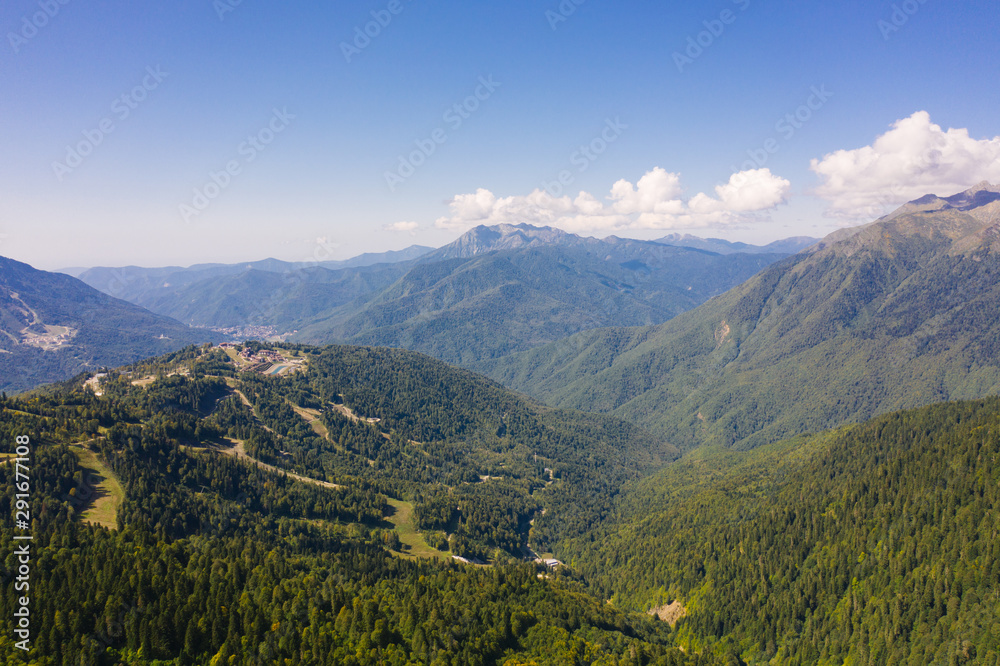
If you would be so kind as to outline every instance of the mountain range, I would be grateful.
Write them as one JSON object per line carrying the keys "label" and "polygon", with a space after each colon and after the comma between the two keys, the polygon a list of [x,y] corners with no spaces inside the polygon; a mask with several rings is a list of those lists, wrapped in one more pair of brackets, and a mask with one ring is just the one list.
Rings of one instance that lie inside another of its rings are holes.
{"label": "mountain range", "polygon": [[758,246],[740,242],[735,242],[714,238],[702,238],[688,234],[678,234],[674,233],[663,237],[654,241],[661,244],[699,249],[721,254],[743,253],[756,254],[794,254],[816,243],[818,239],[810,237],[793,237],[772,242],[763,246]]}
{"label": "mountain range", "polygon": [[[171,347],[201,332],[94,290],[76,279],[5,260],[0,265],[4,350],[30,367],[58,357],[89,369],[85,350],[125,354],[127,365],[0,401],[0,430],[7,441],[31,441],[32,477],[32,583],[32,663],[277,663],[762,665],[767,664],[1000,664],[1000,417],[1000,188],[985,183],[952,197],[925,196],[868,225],[836,232],[794,254],[713,251],[658,242],[589,239],[525,225],[474,228],[455,244],[396,263],[270,271],[265,265],[196,278],[179,287],[191,312],[278,317],[308,324],[298,335],[341,335],[383,345],[421,347],[489,373],[492,379],[411,350],[259,341],[189,346],[149,360],[133,359],[151,341]],[[656,325],[595,328],[603,317],[617,323],[664,320]],[[13,615],[20,601],[0,594],[0,612]],[[12,487],[17,466],[0,464],[0,477]],[[18,655],[11,636],[3,635],[0,655]],[[3,511],[16,511],[11,493],[0,496]],[[15,524],[6,522],[0,538],[14,540]],[[0,566],[0,579],[12,588],[13,574]],[[722,242],[670,237],[678,244]]]}
{"label": "mountain range", "polygon": [[470,363],[536,347],[584,330],[611,325],[659,324],[733,287],[785,255],[771,254],[722,254],[613,237],[602,239],[584,238],[552,229],[502,225],[474,228],[454,243],[422,257],[407,273],[379,293],[341,307],[304,325],[292,339],[315,344],[342,343],[400,347],[421,351],[450,362]]}
{"label": "mountain range", "polygon": [[147,307],[147,303],[163,299],[163,294],[203,281],[208,281],[254,271],[282,274],[317,268],[331,271],[406,261],[422,256],[434,248],[415,245],[399,251],[363,254],[348,260],[301,262],[289,262],[271,258],[252,262],[233,264],[198,264],[185,268],[174,266],[155,268],[146,268],[134,266],[65,269],[61,271],[78,278],[96,289],[113,296]]}
{"label": "mountain range", "polygon": [[[741,282],[782,256],[748,246],[728,254],[614,237],[599,240],[524,224],[476,228],[437,251],[421,246],[334,262],[287,262],[271,259],[243,264],[202,264],[189,267],[72,269],[79,277],[35,271],[38,289],[24,288],[23,272],[31,268],[13,261],[3,265],[13,292],[29,294],[40,306],[7,300],[8,338],[21,346],[5,355],[10,369],[0,387],[17,392],[42,383],[65,379],[84,369],[127,362],[199,341],[214,340],[230,334],[247,337],[283,337],[310,343],[343,342],[412,348],[452,362],[470,363],[528,349],[583,330],[614,324],[658,324]],[[82,329],[65,313],[79,312],[79,303],[86,303],[90,324]],[[66,327],[64,338],[44,326]],[[157,343],[139,343],[154,331]],[[803,243],[795,239],[782,246],[789,250]],[[97,299],[94,288],[113,298]],[[66,340],[83,330],[72,345]],[[35,343],[52,336],[51,344]],[[705,241],[714,247],[726,241]]]}
{"label": "mountain range", "polygon": [[869,225],[837,231],[807,250],[779,261],[737,288],[659,326],[592,330],[530,351],[475,365],[501,382],[553,404],[614,414],[645,426],[685,450],[705,443],[748,448],[796,434],[863,420],[878,414],[938,401],[993,395],[1000,390],[1000,239],[1000,189],[985,183],[951,198],[924,197]]}
{"label": "mountain range", "polygon": [[188,269],[99,268],[82,272],[80,278],[91,285],[158,313],[195,326],[226,328],[265,326],[287,339],[317,344],[340,343],[383,345],[415,349],[452,362],[473,362],[531,348],[586,329],[617,324],[636,325],[661,323],[746,280],[765,266],[808,244],[813,239],[794,239],[764,247],[687,237],[666,243],[616,238],[586,238],[551,228],[506,224],[475,227],[447,246],[431,251],[421,247],[341,263],[303,266],[270,260],[248,264],[195,266]]}

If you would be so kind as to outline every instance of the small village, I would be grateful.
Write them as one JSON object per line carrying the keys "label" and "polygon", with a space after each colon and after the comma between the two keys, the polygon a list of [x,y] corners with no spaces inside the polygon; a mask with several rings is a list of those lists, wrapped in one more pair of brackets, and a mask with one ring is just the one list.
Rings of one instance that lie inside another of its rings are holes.
{"label": "small village", "polygon": [[227,335],[235,339],[242,340],[248,340],[252,339],[263,340],[273,340],[279,338],[278,330],[274,326],[266,325],[244,325],[246,326],[222,327],[205,327],[210,330]]}
{"label": "small village", "polygon": [[55,351],[71,344],[72,340],[76,337],[78,330],[65,326],[57,326],[45,325],[45,334],[33,332],[28,327],[22,331],[22,336],[21,343],[27,345],[39,348],[45,351]]}
{"label": "small village", "polygon": [[296,371],[304,365],[305,359],[287,358],[280,352],[272,349],[260,349],[256,351],[247,346],[237,343],[226,342],[217,345],[229,355],[242,371],[258,373],[268,375],[278,375]]}

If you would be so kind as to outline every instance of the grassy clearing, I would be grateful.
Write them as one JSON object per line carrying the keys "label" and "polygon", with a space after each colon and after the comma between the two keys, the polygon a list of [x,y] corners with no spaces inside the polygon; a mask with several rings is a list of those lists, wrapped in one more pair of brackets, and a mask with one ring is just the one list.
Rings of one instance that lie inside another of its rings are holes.
{"label": "grassy clearing", "polygon": [[95,453],[80,445],[71,445],[71,449],[78,458],[91,488],[91,495],[80,515],[81,520],[113,529],[117,528],[117,511],[124,498],[124,491],[120,484],[111,472],[98,458]]}
{"label": "grassy clearing", "polygon": [[292,409],[309,424],[315,433],[324,439],[328,439],[328,431],[324,424],[320,421],[320,411],[318,410],[300,407],[288,402]]}
{"label": "grassy clearing", "polygon": [[410,502],[388,499],[388,503],[395,509],[394,514],[387,519],[393,524],[401,542],[409,548],[401,555],[405,557],[414,557],[440,559],[448,556],[428,545],[421,534],[417,531],[413,511],[413,504]]}

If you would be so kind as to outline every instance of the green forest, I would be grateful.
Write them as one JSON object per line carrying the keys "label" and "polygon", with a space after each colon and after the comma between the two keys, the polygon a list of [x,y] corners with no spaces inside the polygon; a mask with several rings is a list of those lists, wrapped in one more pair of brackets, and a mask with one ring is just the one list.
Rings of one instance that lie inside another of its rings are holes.
{"label": "green forest", "polygon": [[739,655],[749,663],[812,664],[1000,664],[1000,399],[976,402],[950,403],[884,416],[865,424],[816,435],[804,436],[742,454],[718,450],[701,450],[648,479],[620,505],[620,513],[603,528],[563,544],[562,553],[601,595],[611,596],[621,607],[650,608],[679,598],[687,608],[676,637],[689,651]]}
{"label": "green forest", "polygon": [[[308,357],[308,370],[281,379],[237,372],[223,352],[202,346],[123,368],[104,379],[99,398],[80,379],[17,398],[3,398],[0,431],[6,442],[25,435],[32,440],[32,651],[25,656],[7,634],[0,641],[8,663],[63,664],[673,664],[698,663],[673,644],[671,627],[645,614],[619,610],[590,594],[579,577],[532,563],[522,556],[531,516],[572,504],[572,521],[540,528],[540,539],[556,539],[566,530],[597,524],[611,509],[603,493],[662,461],[632,462],[623,442],[658,449],[648,437],[613,419],[556,413],[525,401],[489,381],[413,353],[341,348],[288,350]],[[451,540],[442,546],[490,559],[487,567],[408,557],[386,518],[388,497],[415,502],[426,521],[434,505],[449,504]],[[94,497],[79,451],[94,453],[125,489],[113,528],[90,524],[83,518]],[[323,404],[332,397],[366,419],[324,416],[324,437],[290,407]],[[321,486],[222,452],[229,437],[243,437],[249,455],[336,485]],[[4,560],[2,612],[11,617],[17,597],[12,590],[17,563],[11,551]],[[13,488],[14,465],[0,465],[6,487]],[[12,516],[15,498],[8,492],[0,502]],[[0,538],[12,543],[12,524],[5,522]],[[405,456],[384,455],[403,446],[418,451]],[[546,485],[543,460],[559,480]],[[491,472],[503,472],[501,480],[480,481]]]}
{"label": "green forest", "polygon": [[[18,651],[12,633],[0,637],[0,652],[9,664],[430,664],[514,666],[692,664],[1000,664],[1000,399],[939,404],[741,451],[703,446],[678,459],[677,449],[633,425],[605,416],[547,408],[478,375],[413,352],[374,348],[247,344],[250,350],[273,349],[300,364],[298,370],[279,376],[242,372],[227,351],[202,345],[113,370],[95,388],[82,377],[1,401],[0,434],[4,441],[31,438],[31,652]],[[0,611],[12,618],[17,602],[14,552],[7,548],[0,573],[5,588]],[[14,464],[0,463],[6,488],[1,509],[15,515]],[[412,506],[412,535],[401,530],[396,510]],[[123,490],[116,502],[95,479],[115,479]],[[94,519],[98,507],[114,507],[110,525]],[[554,569],[533,560],[542,553],[564,563]],[[13,544],[13,524],[5,520],[0,539]]]}

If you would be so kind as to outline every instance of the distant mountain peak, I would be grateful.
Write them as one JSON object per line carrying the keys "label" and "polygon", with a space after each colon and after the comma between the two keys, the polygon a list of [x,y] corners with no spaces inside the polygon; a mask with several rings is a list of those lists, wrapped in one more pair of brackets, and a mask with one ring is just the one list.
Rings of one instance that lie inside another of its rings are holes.
{"label": "distant mountain peak", "polygon": [[749,254],[795,254],[819,240],[807,237],[798,237],[779,240],[763,246],[759,246],[713,238],[705,239],[692,235],[674,233],[653,241],[643,241],[611,235],[602,239],[581,236],[552,227],[536,226],[526,223],[515,224],[503,223],[489,226],[481,225],[469,230],[454,242],[422,257],[422,261],[436,261],[446,259],[467,258],[500,250],[511,250],[548,245],[580,246],[584,245],[594,248],[627,244],[658,244],[722,254],[744,253]]}
{"label": "distant mountain peak", "polygon": [[556,228],[546,226],[540,227],[525,223],[515,224],[503,223],[491,226],[481,225],[476,227],[465,234],[462,238],[473,236],[485,239],[489,238],[494,240],[507,239],[519,239],[524,242],[550,242],[576,236]]}
{"label": "distant mountain peak", "polygon": [[949,210],[955,210],[969,213],[972,217],[985,223],[996,221],[998,209],[995,205],[1000,199],[1000,187],[984,180],[971,188],[953,195],[945,197],[934,194],[928,194],[905,204],[895,211],[880,220],[888,220],[894,219],[904,215],[921,212],[933,212]]}
{"label": "distant mountain peak", "polygon": [[983,180],[972,188],[966,192],[969,193],[976,193],[980,191],[987,190],[996,193],[1000,194],[1000,185],[992,185],[988,180]]}
{"label": "distant mountain peak", "polygon": [[517,224],[504,223],[490,226],[480,225],[468,231],[455,241],[428,256],[436,260],[458,258],[466,258],[499,250],[521,249],[526,247],[583,241],[579,236],[551,227],[540,227],[525,223]]}
{"label": "distant mountain peak", "polygon": [[1000,186],[993,185],[987,181],[983,181],[970,189],[950,197],[944,199],[950,207],[965,211],[983,207],[1000,200]]}

